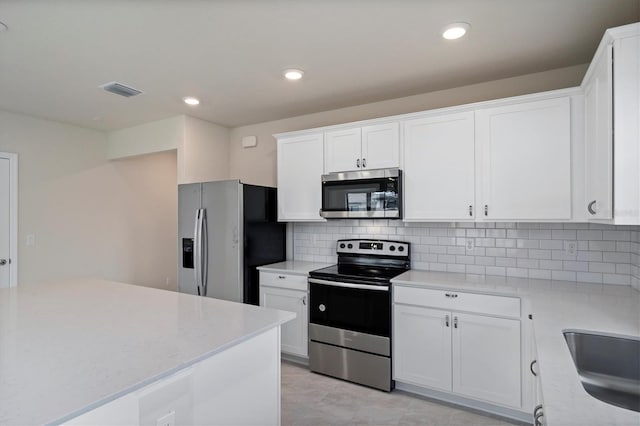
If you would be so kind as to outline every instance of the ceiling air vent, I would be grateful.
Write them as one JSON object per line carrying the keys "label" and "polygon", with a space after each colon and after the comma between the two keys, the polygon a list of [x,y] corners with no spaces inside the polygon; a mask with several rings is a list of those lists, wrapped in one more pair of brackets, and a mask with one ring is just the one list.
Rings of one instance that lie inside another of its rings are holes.
{"label": "ceiling air vent", "polygon": [[110,82],[99,87],[103,88],[106,91],[122,96],[127,97],[132,97],[143,93],[142,91],[125,85],[117,82]]}

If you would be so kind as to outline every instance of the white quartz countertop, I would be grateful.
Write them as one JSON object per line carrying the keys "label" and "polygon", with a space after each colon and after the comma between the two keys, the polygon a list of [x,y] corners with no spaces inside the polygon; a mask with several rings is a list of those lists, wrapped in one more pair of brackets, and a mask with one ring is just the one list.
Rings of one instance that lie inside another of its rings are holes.
{"label": "white quartz countertop", "polygon": [[307,276],[310,271],[330,266],[332,264],[315,262],[290,260],[291,261],[287,261],[261,266],[256,269],[261,271],[281,273]]}
{"label": "white quartz countertop", "polygon": [[640,337],[640,292],[628,286],[618,286],[560,281],[497,277],[469,276],[461,274],[411,270],[393,279],[392,284],[419,286],[433,288],[516,296],[528,299],[532,315],[544,406],[544,416],[547,425],[640,425],[640,413],[607,404],[589,395],[583,388],[563,335],[563,330],[574,329],[634,336]]}
{"label": "white quartz countertop", "polygon": [[106,281],[80,279],[0,290],[0,424],[12,425],[58,423],[74,417],[191,365],[294,318],[296,314],[225,301]]}

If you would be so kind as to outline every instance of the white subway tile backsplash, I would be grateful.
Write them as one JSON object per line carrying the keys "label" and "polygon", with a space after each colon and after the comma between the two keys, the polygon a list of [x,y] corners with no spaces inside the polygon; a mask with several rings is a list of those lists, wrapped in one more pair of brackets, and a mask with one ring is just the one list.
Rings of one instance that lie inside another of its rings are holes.
{"label": "white subway tile backsplash", "polygon": [[589,272],[613,273],[615,273],[615,264],[596,262],[589,262]]}
{"label": "white subway tile backsplash", "polygon": [[509,267],[515,267],[517,264],[517,260],[516,258],[496,257],[496,266]]}
{"label": "white subway tile backsplash", "polygon": [[552,275],[552,279],[557,280],[576,281],[577,277],[576,272],[570,271],[560,271],[555,270],[551,271]]}
{"label": "white subway tile backsplash", "polygon": [[577,239],[580,240],[602,240],[602,231],[600,230],[591,230],[587,231],[578,231],[577,234]]}
{"label": "white subway tile backsplash", "polygon": [[607,273],[603,274],[603,282],[606,284],[631,285],[631,280],[630,275],[614,274],[605,274]]}
{"label": "white subway tile backsplash", "polygon": [[563,247],[563,241],[561,240],[541,240],[540,243],[540,248],[543,249],[562,249]]}
{"label": "white subway tile backsplash", "polygon": [[615,241],[589,241],[589,250],[602,251],[616,251],[616,245]]}
{"label": "white subway tile backsplash", "polygon": [[560,239],[563,240],[576,240],[577,238],[577,231],[573,230],[568,230],[564,229],[566,230],[553,230],[552,233],[552,238],[556,240]]}
{"label": "white subway tile backsplash", "polygon": [[[640,226],[627,226],[621,227],[597,224],[555,223],[477,223],[469,222],[447,223],[409,223],[393,220],[330,220],[325,223],[294,223],[293,247],[294,259],[333,263],[337,261],[335,251],[337,238],[369,238],[399,240],[412,243],[412,268],[454,272],[478,275],[491,275],[577,281],[602,284],[631,284],[640,290]],[[568,254],[569,243],[575,243],[577,250],[576,254]]]}
{"label": "white subway tile backsplash", "polygon": [[491,266],[487,266],[485,269],[487,275],[506,276],[506,269],[505,267]]}

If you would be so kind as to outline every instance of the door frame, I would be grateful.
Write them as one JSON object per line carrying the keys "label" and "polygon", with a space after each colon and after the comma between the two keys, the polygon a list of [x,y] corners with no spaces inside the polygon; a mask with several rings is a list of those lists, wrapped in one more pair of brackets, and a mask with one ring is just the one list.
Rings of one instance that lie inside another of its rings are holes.
{"label": "door frame", "polygon": [[18,285],[18,154],[14,153],[0,152],[0,158],[9,160],[10,174],[9,180],[10,202],[9,223],[10,253],[9,274],[10,278],[9,283],[9,287],[14,287]]}

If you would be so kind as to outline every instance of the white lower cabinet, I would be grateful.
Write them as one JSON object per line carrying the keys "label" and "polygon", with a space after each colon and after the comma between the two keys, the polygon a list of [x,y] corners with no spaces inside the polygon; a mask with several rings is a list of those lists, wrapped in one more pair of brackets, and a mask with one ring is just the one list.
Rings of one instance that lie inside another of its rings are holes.
{"label": "white lower cabinet", "polygon": [[275,274],[267,272],[260,272],[260,306],[296,313],[296,318],[281,326],[281,352],[304,358],[308,358],[308,309],[307,305],[308,297],[306,277],[296,275],[280,274]]}
{"label": "white lower cabinet", "polygon": [[[426,306],[414,306],[424,300],[433,300],[433,294],[428,298],[421,299],[417,297],[410,304],[394,303],[393,346],[394,380],[415,386],[447,392],[463,397],[520,410],[522,406],[522,388],[521,323],[520,318],[501,318],[487,315],[485,303],[476,306],[482,314],[430,308]],[[454,306],[457,301],[468,310],[474,310],[474,306],[465,301],[466,297],[473,298],[476,294],[456,293],[424,289],[425,292],[435,293],[440,292],[443,300],[450,301]],[[500,300],[504,297],[483,295],[490,305],[492,296]],[[405,288],[394,286],[394,293]],[[422,291],[413,287],[413,291]],[[512,298],[514,302],[520,299]]]}
{"label": "white lower cabinet", "polygon": [[439,389],[447,391],[451,391],[452,381],[451,370],[452,360],[451,333],[450,328],[446,327],[447,315],[450,319],[450,312],[414,306],[394,305],[394,365],[395,379]]}
{"label": "white lower cabinet", "polygon": [[521,407],[521,359],[520,320],[498,318],[454,312],[453,317],[453,381],[453,392],[462,395],[512,407]]}

